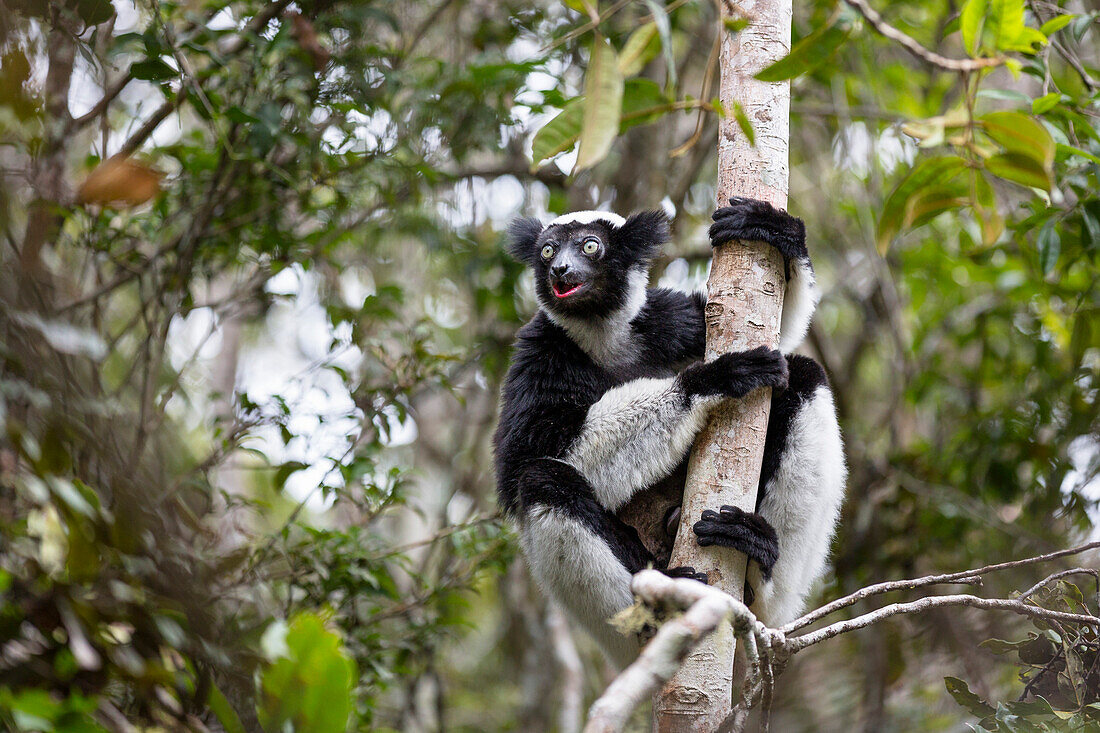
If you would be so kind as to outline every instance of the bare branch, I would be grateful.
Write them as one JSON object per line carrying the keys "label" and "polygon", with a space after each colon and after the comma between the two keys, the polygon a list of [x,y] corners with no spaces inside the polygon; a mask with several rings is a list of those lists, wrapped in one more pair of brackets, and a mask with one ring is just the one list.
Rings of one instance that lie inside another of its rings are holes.
{"label": "bare branch", "polygon": [[945,70],[963,72],[971,72],[1004,64],[1004,58],[958,59],[953,59],[943,56],[924,47],[916,40],[885,22],[879,13],[872,8],[865,0],[844,0],[846,4],[857,10],[878,33],[898,43],[915,56],[924,61]]}
{"label": "bare branch", "polygon": [[782,627],[781,631],[787,634],[804,627],[840,609],[850,606],[863,599],[872,596],[899,590],[908,590],[933,585],[955,583],[980,584],[980,576],[997,571],[1050,561],[1062,557],[1079,554],[1094,549],[1100,548],[1100,541],[1029,558],[990,565],[980,568],[945,574],[933,575],[910,579],[880,583],[865,587],[849,595],[831,602],[806,614]]}
{"label": "bare branch", "polygon": [[1100,628],[1100,619],[1094,616],[1054,611],[1028,604],[1018,600],[1000,599],[987,599],[969,595],[948,595],[926,597],[912,602],[892,604],[849,620],[838,622],[816,631],[786,640],[789,651],[795,652],[840,634],[864,627],[896,615],[915,613],[938,607],[971,607],[989,610],[1004,610],[1033,618],[1091,625]]}

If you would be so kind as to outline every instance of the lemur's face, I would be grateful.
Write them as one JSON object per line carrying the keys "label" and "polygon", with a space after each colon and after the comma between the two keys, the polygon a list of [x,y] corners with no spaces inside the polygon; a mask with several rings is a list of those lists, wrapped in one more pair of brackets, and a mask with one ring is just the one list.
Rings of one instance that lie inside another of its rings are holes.
{"label": "lemur's face", "polygon": [[611,244],[611,227],[601,221],[587,224],[572,223],[551,225],[542,232],[536,242],[539,257],[534,266],[536,291],[540,302],[547,308],[561,313],[583,315],[587,312],[613,309],[621,297],[619,292],[625,284],[625,272],[608,251]]}
{"label": "lemur's face", "polygon": [[576,318],[605,317],[616,313],[627,303],[631,288],[641,281],[643,289],[650,262],[669,234],[667,220],[663,212],[644,212],[624,220],[614,215],[597,212],[583,212],[559,218],[545,228],[535,219],[518,219],[511,227],[513,254],[532,268],[538,300],[543,307],[553,313]]}

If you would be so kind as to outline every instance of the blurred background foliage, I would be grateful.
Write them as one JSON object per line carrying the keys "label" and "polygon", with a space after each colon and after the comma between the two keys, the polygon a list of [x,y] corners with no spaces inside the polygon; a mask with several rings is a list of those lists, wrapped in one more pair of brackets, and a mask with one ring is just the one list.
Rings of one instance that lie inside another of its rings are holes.
{"label": "blurred background foliage", "polygon": [[[511,338],[535,307],[523,269],[503,255],[503,228],[512,217],[606,206],[620,213],[659,205],[675,215],[675,239],[655,268],[652,282],[693,289],[706,277],[718,114],[734,114],[747,134],[752,119],[714,103],[717,34],[723,32],[714,3],[305,0],[0,0],[0,613],[0,727],[22,730],[497,730],[569,730],[612,673],[534,588],[495,507],[489,441]],[[1048,552],[1094,536],[1100,361],[1100,33],[1096,3],[918,1],[883,5],[884,21],[951,59],[990,59],[987,68],[947,72],[876,33],[849,4],[796,3],[793,54],[771,76],[793,79],[790,210],[805,220],[824,298],[805,350],[826,364],[836,392],[851,468],[848,499],[823,599],[876,581]],[[1049,710],[993,708],[1024,693],[1021,677],[1052,668],[1044,689],[1060,711],[1097,702],[1095,634],[1063,642],[1057,631],[977,612],[928,612],[848,635],[799,656],[782,679],[772,723],[777,730],[954,730],[981,717],[988,728],[1057,724]],[[1084,582],[1051,590],[1049,603],[1095,608],[1095,587]],[[1001,595],[1041,578],[1025,569],[998,577],[984,592]]]}

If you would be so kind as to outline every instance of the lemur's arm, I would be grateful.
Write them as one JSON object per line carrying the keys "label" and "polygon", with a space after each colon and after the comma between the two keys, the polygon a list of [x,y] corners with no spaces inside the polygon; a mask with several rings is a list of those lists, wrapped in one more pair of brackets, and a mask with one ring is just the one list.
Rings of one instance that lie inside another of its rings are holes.
{"label": "lemur's arm", "polygon": [[714,223],[709,230],[713,246],[735,239],[766,242],[776,247],[784,257],[786,265],[787,286],[784,298],[780,335],[780,350],[787,354],[801,343],[807,331],[819,297],[814,274],[805,241],[805,228],[802,221],[762,201],[737,197],[730,199],[730,206],[719,208],[713,215]]}
{"label": "lemur's arm", "polygon": [[723,398],[738,398],[761,386],[784,388],[787,382],[786,361],[778,352],[762,347],[750,351],[725,354],[710,362],[693,364],[676,376],[662,379],[638,379],[609,390],[589,410],[578,435],[563,458],[590,482],[599,504],[615,512],[637,492],[669,474],[686,455],[710,408]]}

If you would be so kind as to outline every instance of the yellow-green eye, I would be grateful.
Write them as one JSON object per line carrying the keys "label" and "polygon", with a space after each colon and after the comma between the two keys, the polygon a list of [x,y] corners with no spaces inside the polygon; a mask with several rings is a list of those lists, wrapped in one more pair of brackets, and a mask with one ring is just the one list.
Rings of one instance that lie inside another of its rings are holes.
{"label": "yellow-green eye", "polygon": [[588,255],[593,255],[597,253],[599,249],[599,242],[594,239],[589,239],[584,242],[582,249],[583,252]]}
{"label": "yellow-green eye", "polygon": [[554,254],[554,248],[550,245],[545,245],[541,251],[541,255],[543,258],[548,260],[552,258]]}

